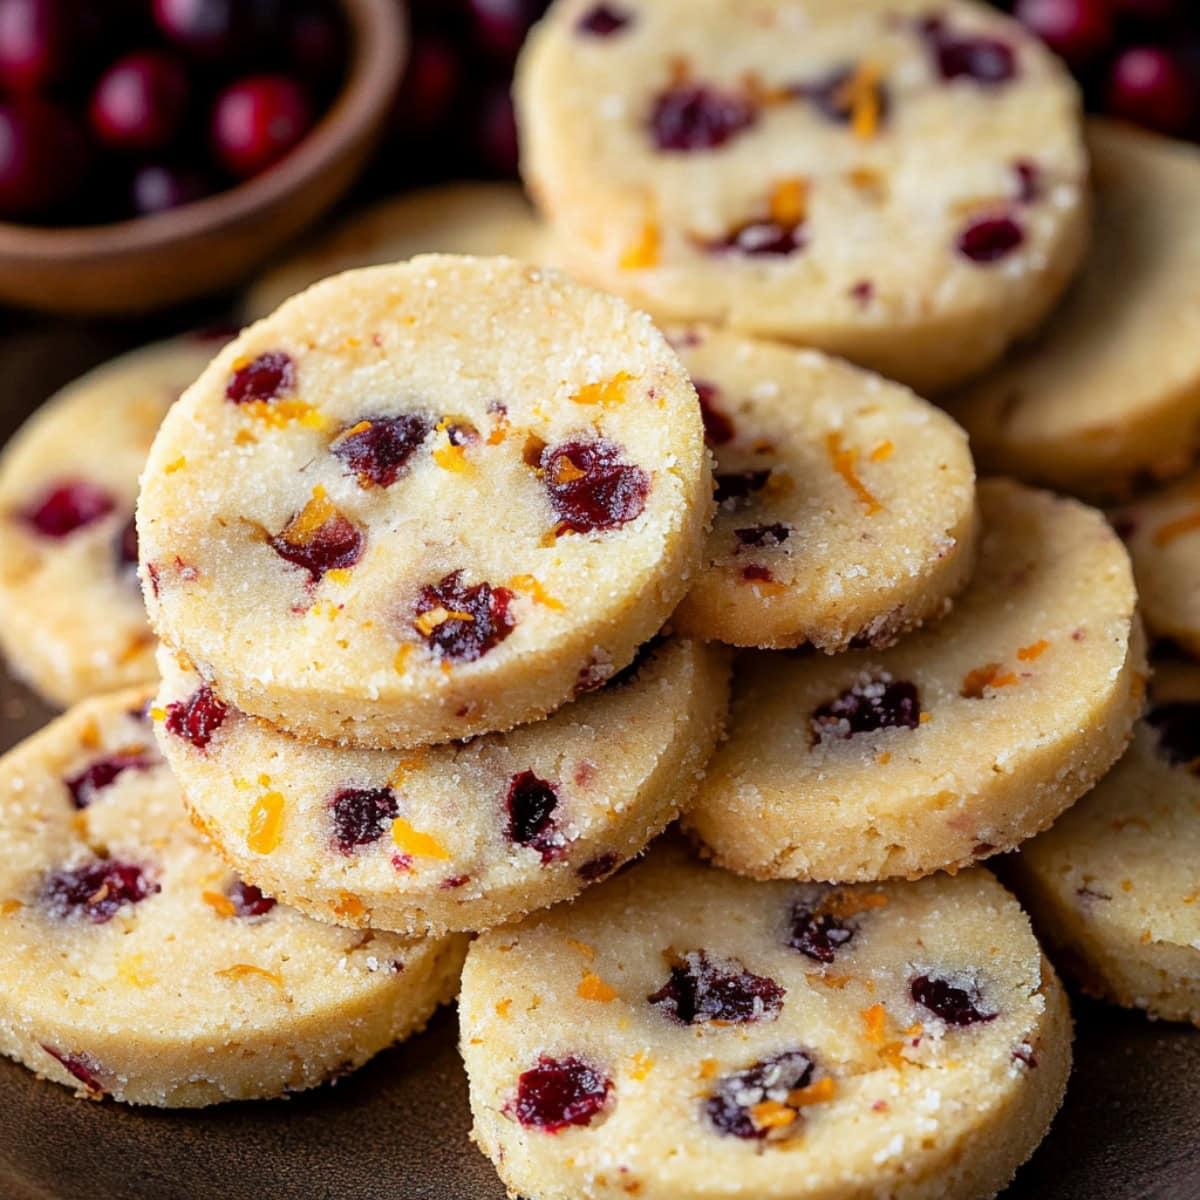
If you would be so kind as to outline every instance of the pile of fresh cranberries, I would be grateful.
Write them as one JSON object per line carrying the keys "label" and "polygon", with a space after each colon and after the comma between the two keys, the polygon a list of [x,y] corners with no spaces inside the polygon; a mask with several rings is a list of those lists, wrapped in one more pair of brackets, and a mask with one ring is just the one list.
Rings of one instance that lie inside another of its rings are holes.
{"label": "pile of fresh cranberries", "polygon": [[297,145],[338,90],[345,70],[347,31],[336,0],[0,0],[0,220],[59,224],[95,223],[161,212],[224,189],[268,169]]}

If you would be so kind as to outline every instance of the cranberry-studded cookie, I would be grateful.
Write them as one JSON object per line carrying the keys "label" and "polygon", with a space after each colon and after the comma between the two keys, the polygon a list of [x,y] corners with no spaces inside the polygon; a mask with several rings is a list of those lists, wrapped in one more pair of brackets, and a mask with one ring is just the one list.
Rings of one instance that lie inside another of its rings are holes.
{"label": "cranberry-studded cookie", "polygon": [[736,673],[728,739],[717,752],[685,821],[702,846],[723,866],[757,877],[860,881],[954,869],[1011,847],[1041,831],[1103,776],[1124,750],[1142,704],[1145,658],[1129,556],[1100,514],[1073,501],[1003,481],[985,481],[979,488],[983,523],[979,568],[947,619],[885,651],[857,650],[831,659],[764,653],[745,656]]}
{"label": "cranberry-studded cookie", "polygon": [[1110,513],[1117,531],[1124,537],[1132,560],[1139,593],[1140,610],[1151,634],[1172,639],[1194,656],[1200,657],[1200,469],[1143,496]]}
{"label": "cranberry-studded cookie", "polygon": [[137,543],[133,515],[139,476],[155,434],[168,408],[198,375],[223,342],[218,336],[198,335],[176,338],[131,352],[86,374],[50,399],[11,441],[0,458],[0,644],[12,670],[55,704],[66,705],[88,695],[155,678],[154,645],[137,582]]}
{"label": "cranberry-studded cookie", "polygon": [[349,269],[388,263],[429,252],[481,255],[502,255],[533,262],[544,261],[547,238],[530,204],[518,187],[507,183],[454,183],[405,194],[379,203],[366,212],[347,220],[329,235],[268,272],[249,289],[241,308],[248,321],[268,315],[285,300],[322,278]]}
{"label": "cranberry-studded cookie", "polygon": [[735,4],[720,0],[559,0],[527,44],[516,82],[524,178],[555,228],[555,248],[570,269],[665,320],[704,320],[841,354],[925,392],[947,387],[989,366],[1017,336],[1037,326],[1077,269],[1087,241],[1086,158],[1077,92],[1061,63],[1012,20],[973,0],[772,0]]}
{"label": "cranberry-studded cookie", "polygon": [[711,477],[696,395],[678,359],[647,317],[560,274],[507,260],[428,256],[403,264],[345,273],[315,286],[248,330],[223,352],[171,412],[151,451],[138,510],[143,586],[153,624],[170,647],[186,651],[221,699],[309,738],[391,747],[440,742],[506,728],[540,717],[626,666],[680,601],[699,567],[713,505]]}
{"label": "cranberry-studded cookie", "polygon": [[984,870],[908,883],[838,887],[750,881],[695,863],[663,844],[646,860],[575,902],[486,934],[471,945],[460,998],[461,1048],[469,1077],[475,1139],[511,1191],[539,1200],[699,1200],[716,1197],[783,1200],[913,1200],[993,1196],[1037,1146],[1061,1100],[1069,1071],[1071,1027],[1065,996],[1015,900]]}
{"label": "cranberry-studded cookie", "polygon": [[698,389],[708,442],[716,458],[717,515],[708,543],[708,564],[673,617],[679,631],[736,645],[781,648],[810,643],[830,653],[852,644],[888,645],[902,632],[944,612],[968,580],[974,561],[976,522],[974,470],[964,434],[949,418],[902,387],[815,351],[793,349],[727,332],[696,328],[677,332],[672,338]]}
{"label": "cranberry-studded cookie", "polygon": [[241,876],[314,917],[345,925],[416,933],[483,929],[573,896],[641,852],[692,796],[725,721],[728,685],[728,656],[721,648],[671,639],[651,646],[626,675],[544,720],[512,731],[416,751],[389,752],[304,744],[219,702],[165,650],[159,655],[165,681],[153,712],[162,749],[179,779],[194,817]]}
{"label": "cranberry-studded cookie", "polygon": [[159,755],[145,710],[152,692],[142,687],[85,701],[0,760],[0,836],[6,849],[0,864],[0,1050],[45,1077],[96,1097],[167,1107],[196,1107],[231,1099],[271,1098],[336,1077],[422,1026],[436,1007],[453,996],[465,947],[461,937],[420,941],[342,929],[310,920],[233,875],[188,822],[172,772]]}
{"label": "cranberry-studded cookie", "polygon": [[968,428],[980,466],[1096,499],[1122,495],[1145,476],[1164,478],[1183,472],[1200,449],[1200,306],[1196,301],[1196,280],[1200,272],[1200,152],[1193,146],[1097,119],[1089,126],[1097,202],[1097,234],[1083,275],[1039,337],[1018,351],[995,372],[950,400],[951,412]]}
{"label": "cranberry-studded cookie", "polygon": [[1200,667],[1175,665],[1158,670],[1152,685],[1152,703],[1126,756],[1104,780],[1049,830],[1023,847],[1013,869],[1013,880],[1064,970],[1079,979],[1086,991],[1122,1005],[1141,1008],[1154,1017],[1200,1023]]}

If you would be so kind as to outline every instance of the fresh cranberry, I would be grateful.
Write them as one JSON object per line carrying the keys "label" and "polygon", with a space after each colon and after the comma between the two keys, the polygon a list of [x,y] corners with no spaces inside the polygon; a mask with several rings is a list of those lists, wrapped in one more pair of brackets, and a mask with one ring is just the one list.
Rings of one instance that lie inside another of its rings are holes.
{"label": "fresh cranberry", "polygon": [[1085,63],[1107,47],[1115,34],[1108,0],[1017,0],[1014,11],[1016,17],[1067,61],[1075,65]]}
{"label": "fresh cranberry", "polygon": [[477,154],[481,162],[490,170],[500,175],[511,176],[516,175],[519,155],[517,128],[514,107],[509,86],[503,82],[488,88],[473,106],[475,123],[474,140]]}
{"label": "fresh cranberry", "polygon": [[643,512],[650,485],[649,475],[638,466],[622,461],[620,447],[607,440],[599,438],[589,441],[571,441],[542,451],[540,462],[544,482],[561,528],[577,533],[612,529],[636,519]]}
{"label": "fresh cranberry", "polygon": [[510,1107],[519,1122],[527,1128],[536,1128],[548,1133],[555,1133],[570,1126],[586,1126],[605,1108],[613,1083],[601,1070],[576,1057],[554,1058],[543,1054],[536,1066],[520,1075],[516,1095]]}
{"label": "fresh cranberry", "polygon": [[125,905],[138,903],[162,890],[160,885],[148,875],[142,867],[109,859],[96,859],[77,867],[64,869],[49,876],[43,888],[42,899],[51,916],[62,919],[72,916],[84,916],[94,924],[105,924]]}
{"label": "fresh cranberry", "polygon": [[150,215],[175,209],[202,199],[216,190],[214,184],[199,171],[187,167],[150,163],[137,168],[132,178],[130,192],[134,211],[140,215]]}
{"label": "fresh cranberry", "polygon": [[0,219],[19,219],[41,214],[62,204],[72,196],[87,170],[89,154],[85,136],[71,115],[54,104],[29,96],[0,105]]}
{"label": "fresh cranberry", "polygon": [[196,56],[208,59],[227,58],[239,49],[237,43],[244,30],[238,19],[238,5],[245,0],[152,0],[155,21],[164,34]]}
{"label": "fresh cranberry", "polygon": [[741,95],[702,85],[684,83],[669,87],[656,97],[649,119],[650,129],[659,150],[666,152],[689,152],[719,148],[757,122],[758,111],[750,100]]}
{"label": "fresh cranberry", "polygon": [[331,452],[356,475],[361,486],[390,487],[407,469],[410,458],[432,430],[432,421],[421,415],[409,413],[390,417],[371,417],[352,424],[331,444]]}
{"label": "fresh cranberry", "polygon": [[6,91],[21,92],[42,90],[51,81],[63,75],[65,68],[68,17],[62,0],[0,0],[0,78]]}
{"label": "fresh cranberry", "polygon": [[729,500],[745,500],[766,486],[770,475],[770,469],[764,469],[740,472],[716,474],[715,498],[718,504]]}
{"label": "fresh cranberry", "polygon": [[856,926],[850,920],[844,920],[802,901],[796,903],[791,912],[789,933],[786,944],[812,960],[825,964],[833,962],[838,950],[850,942],[856,931]]}
{"label": "fresh cranberry", "polygon": [[599,37],[609,37],[627,27],[632,19],[630,14],[615,5],[604,3],[597,3],[577,20],[576,29],[578,33]]}
{"label": "fresh cranberry", "polygon": [[974,220],[964,228],[957,242],[959,252],[968,259],[977,264],[989,264],[999,261],[1015,251],[1023,244],[1025,235],[1021,226],[1010,216],[985,216]]}
{"label": "fresh cranberry", "polygon": [[131,574],[135,572],[138,564],[138,540],[136,522],[135,517],[131,517],[122,529],[116,541],[115,550],[116,563],[119,571]]}
{"label": "fresh cranberry", "polygon": [[281,75],[257,75],[235,82],[221,93],[214,106],[212,122],[212,138],[218,158],[231,173],[241,178],[249,178],[269,168],[291,151],[307,135],[313,120],[311,106],[303,91],[296,83]]}
{"label": "fresh cranberry", "polygon": [[172,702],[167,707],[165,726],[168,731],[186,741],[199,750],[205,749],[229,712],[227,706],[219,700],[208,685],[202,685],[185,701]]}
{"label": "fresh cranberry", "polygon": [[656,992],[647,997],[649,1003],[661,1007],[671,1019],[680,1024],[689,1025],[711,1022],[742,1024],[775,1017],[781,1008],[785,990],[771,979],[749,973],[737,960],[713,960],[702,950],[689,952],[671,968],[668,981]]}
{"label": "fresh cranberry", "polygon": [[265,915],[276,906],[276,900],[263,894],[257,886],[236,879],[228,888],[226,894],[233,904],[237,916],[243,918],[253,918]]}
{"label": "fresh cranberry", "polygon": [[85,809],[95,802],[99,793],[114,783],[125,771],[150,769],[158,764],[157,759],[138,753],[119,753],[99,760],[64,781],[76,809]]}
{"label": "fresh cranberry", "polygon": [[301,77],[309,80],[332,81],[341,74],[346,58],[346,37],[344,28],[335,9],[310,0],[297,5],[298,11],[290,12],[284,34],[288,61]]}
{"label": "fresh cranberry", "polygon": [[960,1027],[993,1020],[999,1013],[981,1008],[982,997],[978,987],[973,982],[962,986],[940,976],[922,975],[911,979],[910,990],[913,999],[949,1025]]}
{"label": "fresh cranberry", "polygon": [[159,51],[141,51],[117,60],[100,78],[91,96],[90,113],[93,128],[102,141],[119,150],[146,151],[160,149],[175,137],[183,118],[188,100],[188,81],[183,66],[169,54]]}
{"label": "fresh cranberry", "polygon": [[248,363],[237,368],[227,384],[225,395],[228,400],[238,404],[256,401],[270,401],[292,392],[296,384],[295,362],[290,355],[281,351],[269,351],[259,355]]}
{"label": "fresh cranberry", "polygon": [[705,381],[694,380],[693,384],[699,400],[706,442],[710,446],[717,446],[729,443],[735,436],[735,428],[731,419],[716,407],[716,401],[719,391],[716,385]]}
{"label": "fresh cranberry", "polygon": [[402,136],[419,137],[440,126],[449,115],[459,91],[464,72],[462,61],[454,43],[438,35],[423,34],[415,42],[397,100],[394,119],[397,131]]}
{"label": "fresh cranberry", "polygon": [[42,1049],[61,1064],[68,1073],[82,1084],[88,1091],[99,1094],[105,1091],[100,1079],[102,1069],[99,1063],[91,1056],[85,1053],[64,1053],[42,1042]]}
{"label": "fresh cranberry", "polygon": [[917,687],[909,681],[897,681],[885,672],[877,677],[863,677],[844,693],[815,710],[811,720],[812,728],[819,741],[847,739],[857,734],[873,732],[885,728],[916,728],[920,722],[920,705]]}
{"label": "fresh cranberry", "polygon": [[351,568],[361,559],[365,545],[365,536],[355,524],[341,513],[335,511],[316,529],[298,534],[292,533],[294,520],[279,534],[269,539],[269,545],[285,561],[307,571],[313,584],[318,583],[329,570]]}
{"label": "fresh cranberry", "polygon": [[951,32],[941,18],[931,17],[921,23],[920,30],[933,57],[936,70],[947,82],[964,77],[984,86],[993,86],[1010,82],[1017,74],[1016,53],[1011,45],[994,37],[961,35]]}
{"label": "fresh cranberry", "polygon": [[737,553],[744,548],[759,548],[769,545],[779,545],[785,542],[790,535],[791,529],[787,524],[773,523],[734,530],[737,543]]}
{"label": "fresh cranberry", "polygon": [[1178,134],[1187,130],[1197,112],[1197,88],[1177,58],[1168,50],[1152,47],[1132,47],[1121,53],[1111,67],[1107,90],[1107,108],[1111,114],[1169,134]]}
{"label": "fresh cranberry", "polygon": [[539,852],[544,862],[549,862],[563,854],[567,841],[554,825],[553,816],[559,802],[558,793],[552,784],[538,777],[531,771],[524,771],[511,779],[506,798],[506,809],[508,816],[506,832],[508,839],[516,844],[529,847]]}
{"label": "fresh cranberry", "polygon": [[757,1105],[770,1101],[785,1105],[791,1092],[809,1085],[815,1070],[814,1058],[806,1051],[794,1050],[763,1060],[744,1070],[722,1077],[705,1103],[705,1112],[710,1122],[720,1134],[745,1139],[765,1139],[770,1129],[756,1123],[752,1114]]}
{"label": "fresh cranberry", "polygon": [[582,864],[577,871],[578,876],[587,882],[594,882],[610,874],[618,864],[618,855],[613,852],[607,852]]}
{"label": "fresh cranberry", "polygon": [[471,586],[462,583],[463,571],[449,573],[435,584],[426,585],[421,592],[414,612],[418,618],[439,609],[449,615],[425,632],[417,627],[438,656],[458,662],[474,662],[509,636],[516,623],[509,611],[513,593],[505,587],[493,587],[485,581]]}
{"label": "fresh cranberry", "polygon": [[389,788],[370,789],[348,788],[338,792],[330,802],[330,814],[333,827],[333,842],[343,855],[349,855],[359,847],[373,844],[380,839],[389,823],[395,820],[399,812],[395,797]]}
{"label": "fresh cranberry", "polygon": [[1176,701],[1156,706],[1147,713],[1146,722],[1157,731],[1159,752],[1173,765],[1200,769],[1200,701]]}
{"label": "fresh cranberry", "polygon": [[117,501],[105,490],[84,480],[71,480],[57,483],[36,503],[23,511],[21,515],[24,522],[39,534],[48,538],[61,539],[102,519],[114,510]]}
{"label": "fresh cranberry", "polygon": [[515,59],[529,30],[546,5],[536,0],[465,0],[472,24],[476,43],[486,55],[508,64]]}

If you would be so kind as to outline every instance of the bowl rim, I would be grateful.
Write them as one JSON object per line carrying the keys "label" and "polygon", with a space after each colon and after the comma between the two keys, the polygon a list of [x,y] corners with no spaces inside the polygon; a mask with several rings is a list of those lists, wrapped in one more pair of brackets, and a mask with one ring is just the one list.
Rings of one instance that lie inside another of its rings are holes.
{"label": "bowl rim", "polygon": [[266,210],[320,175],[347,145],[369,131],[398,88],[408,38],[407,29],[398,0],[337,0],[352,34],[345,82],[332,104],[305,138],[283,159],[259,175],[194,202],[166,212],[97,225],[46,227],[0,222],[0,256],[37,262],[65,262],[78,259],[110,258],[177,245],[183,240],[256,219]]}

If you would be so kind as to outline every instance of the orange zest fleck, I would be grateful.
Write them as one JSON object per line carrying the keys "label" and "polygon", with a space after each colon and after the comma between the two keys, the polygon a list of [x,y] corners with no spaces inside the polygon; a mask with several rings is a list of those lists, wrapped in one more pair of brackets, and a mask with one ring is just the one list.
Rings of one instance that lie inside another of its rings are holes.
{"label": "orange zest fleck", "polygon": [[296,399],[256,400],[238,406],[242,412],[261,421],[271,428],[282,429],[294,421],[312,429],[323,430],[329,427],[329,419],[311,405]]}
{"label": "orange zest fleck", "polygon": [[835,431],[828,434],[826,440],[827,449],[834,469],[862,503],[870,516],[882,510],[882,505],[865,486],[856,473],[857,451],[843,447],[841,432]]}
{"label": "orange zest fleck", "polygon": [[581,405],[597,405],[607,408],[617,408],[627,400],[627,386],[634,378],[627,372],[621,371],[608,380],[584,385],[571,398],[572,402]]}
{"label": "orange zest fleck", "polygon": [[206,890],[201,893],[202,900],[221,918],[230,918],[236,915],[236,907],[230,898],[221,893]]}
{"label": "orange zest fleck", "polygon": [[509,1018],[512,1002],[512,998],[506,998],[497,1002],[495,1006],[496,1013],[502,1018]]}
{"label": "orange zest fleck", "polygon": [[841,919],[845,919],[866,912],[886,907],[889,903],[888,896],[884,893],[850,889],[835,889],[826,896],[818,907],[821,913]]}
{"label": "orange zest fleck", "polygon": [[372,422],[364,419],[345,430],[334,439],[334,445],[340,443],[349,438],[365,432],[372,428]]}
{"label": "orange zest fleck", "polygon": [[1164,524],[1154,532],[1153,542],[1156,547],[1165,547],[1178,538],[1189,533],[1200,531],[1200,509]]}
{"label": "orange zest fleck", "polygon": [[432,456],[436,464],[442,469],[456,473],[465,473],[470,469],[470,465],[466,460],[463,446],[454,444],[447,441],[445,445],[436,447],[432,452]]}
{"label": "orange zest fleck", "polygon": [[907,1063],[902,1054],[904,1043],[900,1041],[893,1041],[879,1047],[878,1054],[880,1059],[895,1070],[902,1070]]}
{"label": "orange zest fleck", "polygon": [[434,631],[449,620],[457,620],[469,622],[473,622],[474,618],[470,613],[454,610],[449,610],[439,605],[417,616],[413,624],[419,632],[428,639]]}
{"label": "orange zest fleck", "polygon": [[654,1065],[654,1060],[650,1055],[644,1052],[639,1052],[631,1057],[632,1067],[630,1073],[631,1078],[641,1081],[645,1079]]}
{"label": "orange zest fleck", "polygon": [[560,485],[573,482],[585,476],[586,472],[580,468],[565,454],[561,454],[555,461],[555,475],[554,482]]}
{"label": "orange zest fleck", "polygon": [[150,716],[152,721],[157,722],[161,722],[166,719],[167,713],[165,709],[159,706],[155,706],[150,709]]}
{"label": "orange zest fleck", "polygon": [[832,1076],[826,1076],[802,1088],[791,1091],[788,1096],[787,1102],[790,1107],[797,1109],[829,1101],[833,1099],[836,1093],[836,1083]]}
{"label": "orange zest fleck", "polygon": [[1027,646],[1021,647],[1017,650],[1017,657],[1020,661],[1025,662],[1035,661],[1049,648],[1050,644],[1048,640],[1044,639],[1039,639],[1038,641]]}
{"label": "orange zest fleck", "polygon": [[236,445],[242,446],[246,445],[257,444],[258,440],[256,436],[248,429],[239,429],[235,435],[234,441]]}
{"label": "orange zest fleck", "polygon": [[392,831],[393,841],[400,850],[411,855],[448,861],[450,855],[446,848],[433,836],[415,829],[403,817],[398,817],[393,820]]}
{"label": "orange zest fleck", "polygon": [[589,972],[584,976],[577,989],[577,994],[580,999],[608,1003],[616,999],[618,992],[594,973]]}
{"label": "orange zest fleck", "polygon": [[877,1044],[882,1044],[886,1036],[887,1020],[886,1010],[881,1004],[877,1003],[861,1011],[860,1016],[865,1024],[865,1035],[868,1041]]}
{"label": "orange zest fleck", "polygon": [[713,1058],[705,1058],[700,1062],[699,1077],[702,1079],[713,1079],[719,1072],[719,1063],[717,1059]]}
{"label": "orange zest fleck", "polygon": [[80,736],[80,744],[87,749],[98,749],[101,741],[99,725],[94,718],[88,718],[81,729]]}
{"label": "orange zest fleck", "polygon": [[181,470],[186,467],[187,463],[186,457],[182,455],[166,465],[164,469],[164,474],[173,474]]}
{"label": "orange zest fleck", "polygon": [[23,903],[19,900],[10,898],[0,901],[0,915],[6,916],[11,915],[24,907]]}
{"label": "orange zest fleck", "polygon": [[394,789],[399,788],[407,774],[411,771],[423,768],[427,762],[427,752],[422,748],[418,748],[399,761],[388,779],[388,785]]}
{"label": "orange zest fleck", "polygon": [[894,452],[894,443],[890,440],[885,440],[873,449],[869,456],[869,460],[874,463],[878,463],[888,460]]}
{"label": "orange zest fleck", "polygon": [[751,1118],[758,1129],[771,1129],[782,1128],[790,1125],[796,1120],[797,1114],[794,1109],[780,1102],[772,1100],[765,1100],[750,1107]]}
{"label": "orange zest fleck", "polygon": [[232,980],[238,980],[252,978],[262,978],[282,990],[284,983],[282,975],[265,969],[255,965],[240,963],[216,972],[219,977],[228,978]]}
{"label": "orange zest fleck", "polygon": [[997,689],[1013,685],[1019,682],[1018,676],[1011,672],[1002,672],[1002,664],[994,662],[972,670],[964,676],[960,693],[963,698],[976,699],[982,698],[987,689]]}
{"label": "orange zest fleck", "polygon": [[566,606],[563,602],[550,595],[536,577],[530,574],[515,575],[509,582],[509,587],[514,590],[526,592],[530,594],[534,602],[555,611],[565,611]]}
{"label": "orange zest fleck", "polygon": [[394,670],[400,674],[405,674],[407,661],[412,651],[413,647],[408,644],[403,644],[397,650],[393,663]]}
{"label": "orange zest fleck", "polygon": [[325,572],[323,578],[332,582],[338,585],[344,585],[350,581],[352,574],[350,570],[346,568],[332,568]]}
{"label": "orange zest fleck", "polygon": [[661,254],[661,231],[657,221],[648,220],[643,223],[638,239],[625,250],[620,258],[619,264],[622,269],[629,270],[647,269],[658,265]]}
{"label": "orange zest fleck", "polygon": [[360,898],[352,893],[345,891],[339,891],[337,903],[330,903],[331,911],[336,915],[344,918],[353,919],[360,917],[367,911]]}
{"label": "orange zest fleck", "polygon": [[567,944],[584,956],[588,961],[592,961],[595,956],[595,948],[591,945],[587,943],[569,938],[566,940]]}
{"label": "orange zest fleck", "polygon": [[311,498],[304,507],[287,525],[281,535],[284,540],[293,545],[304,545],[310,542],[320,529],[337,515],[337,510],[328,496],[324,487],[318,484],[313,489]]}
{"label": "orange zest fleck", "polygon": [[779,182],[773,187],[769,201],[769,211],[771,219],[783,228],[794,228],[804,222],[807,215],[809,186],[806,180],[799,178],[790,178]]}
{"label": "orange zest fleck", "polygon": [[886,765],[890,763],[892,759],[892,754],[888,751],[883,751],[876,760],[878,765]]}
{"label": "orange zest fleck", "polygon": [[265,793],[251,809],[247,839],[248,848],[253,852],[259,854],[271,854],[278,846],[281,839],[285,803],[283,795],[276,791]]}
{"label": "orange zest fleck", "polygon": [[871,140],[878,131],[882,107],[880,87],[881,71],[877,65],[868,61],[860,64],[836,93],[834,99],[836,103],[849,109],[852,132],[858,140]]}

